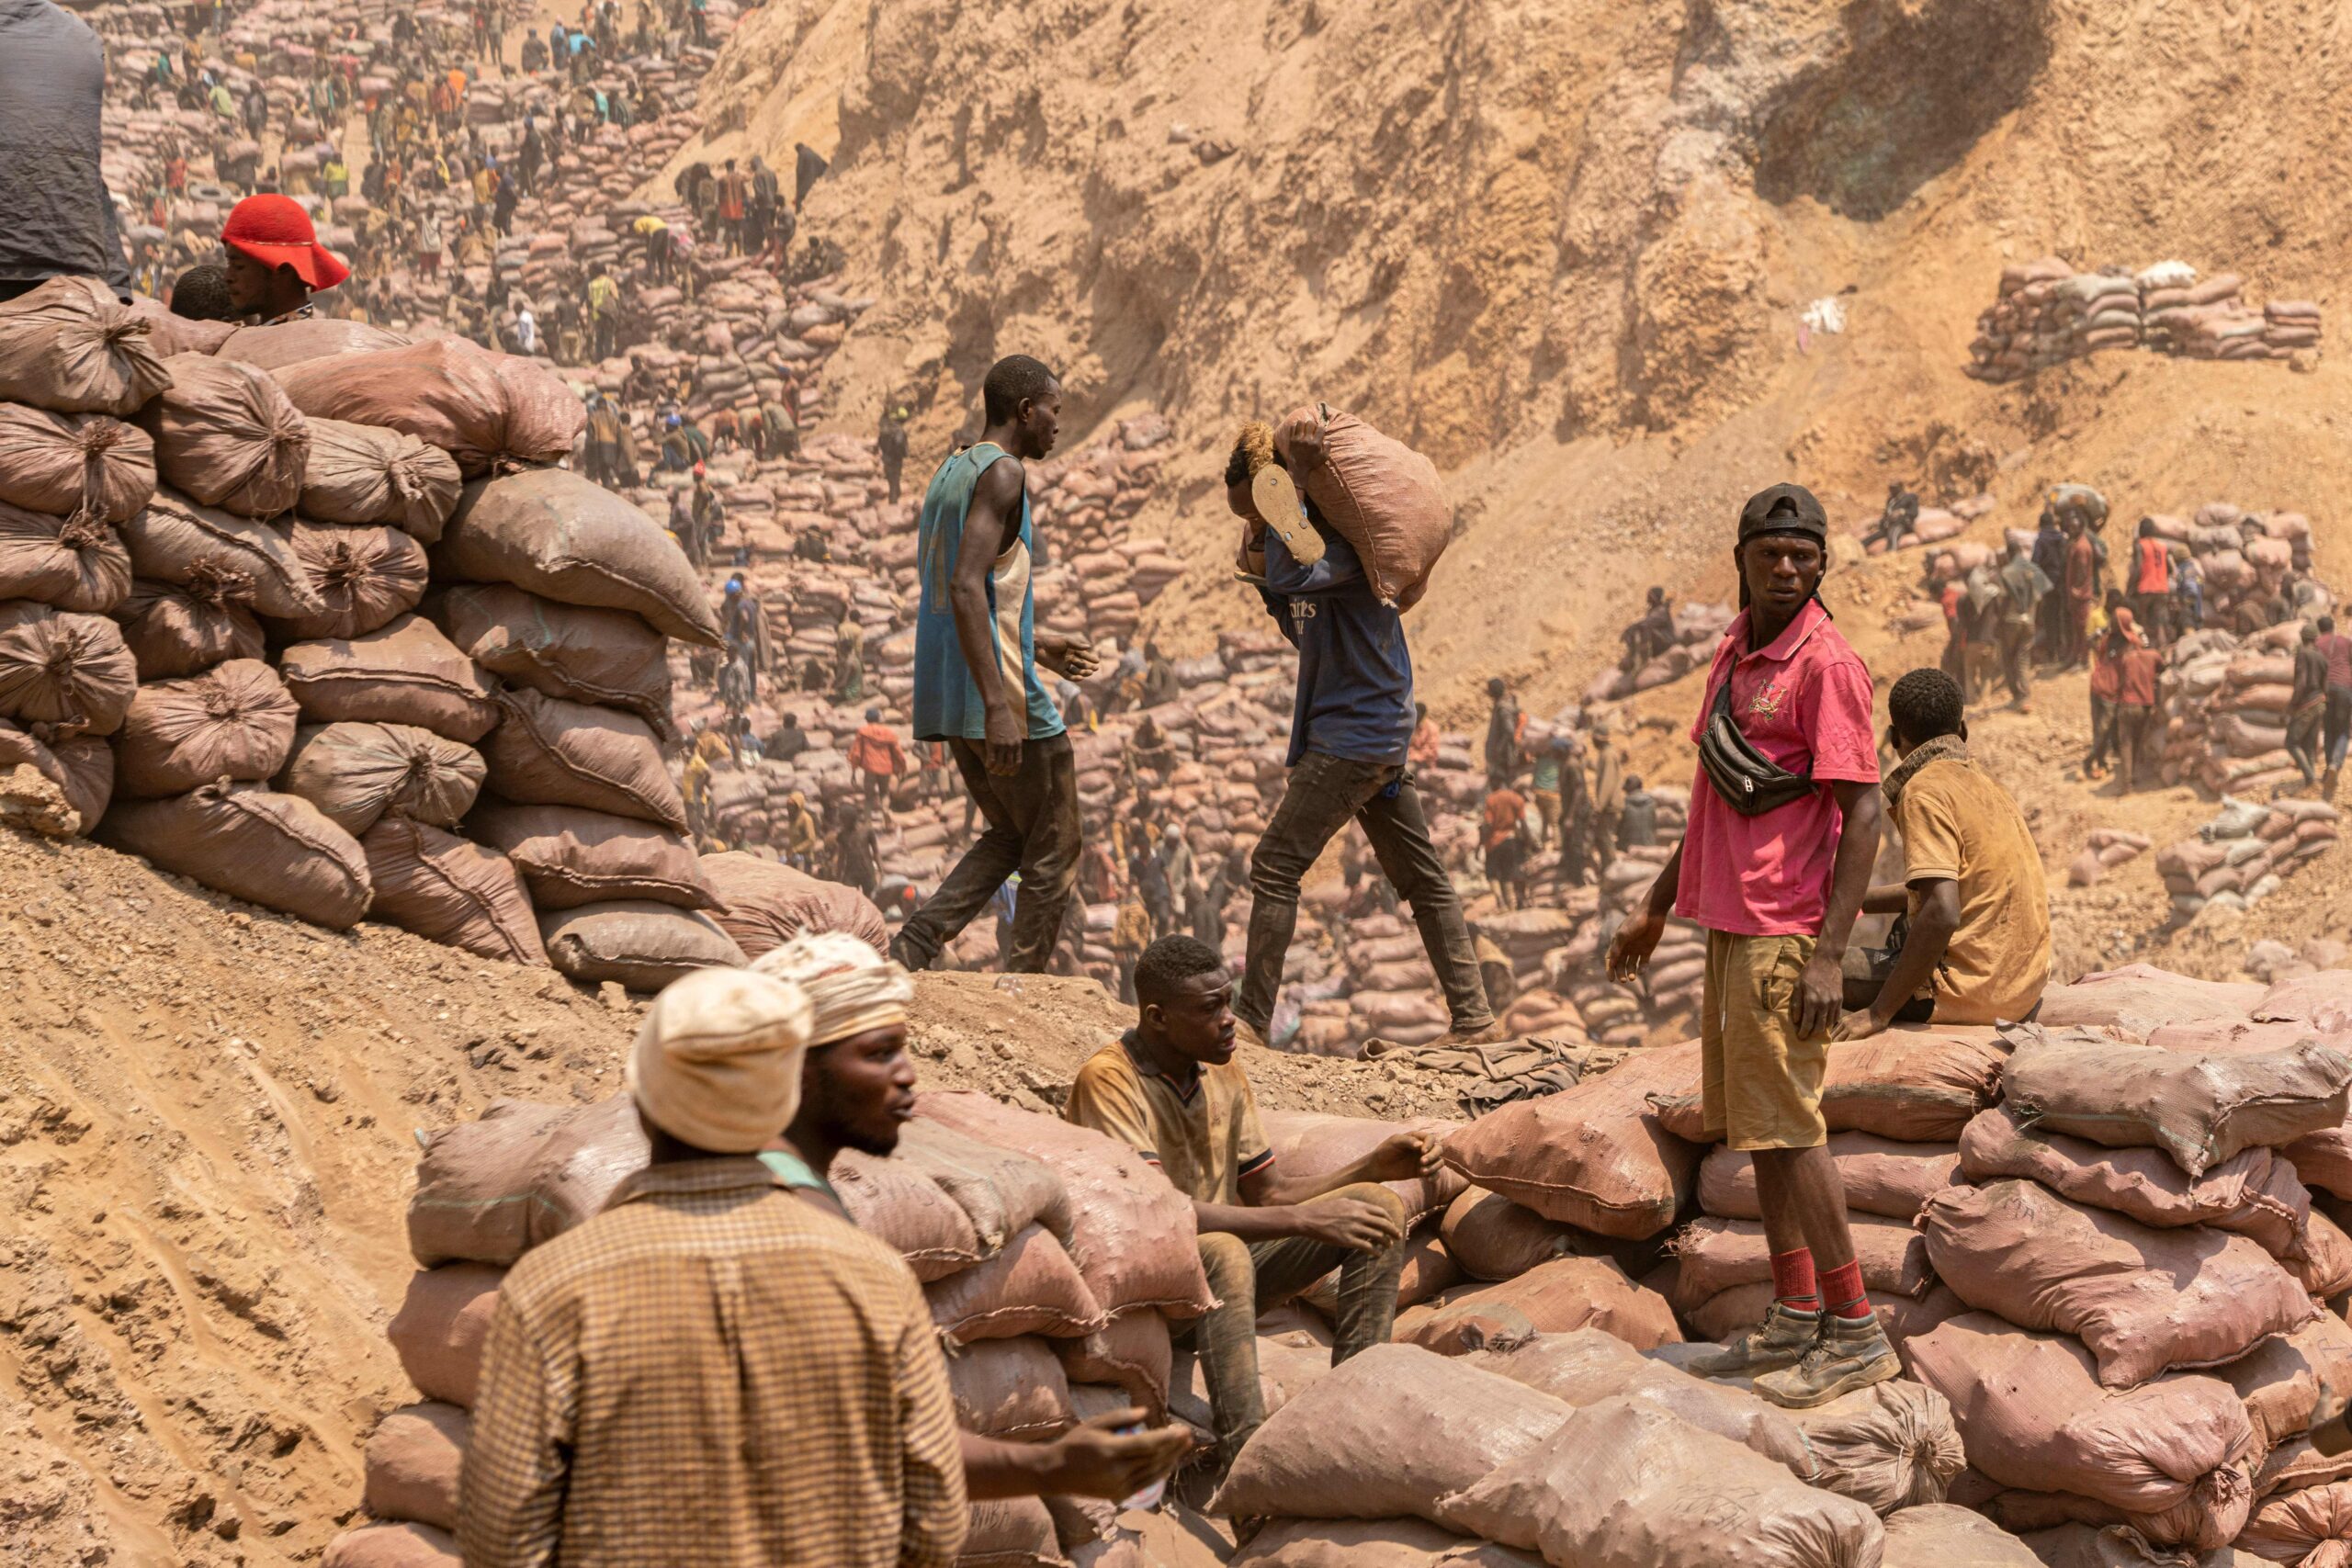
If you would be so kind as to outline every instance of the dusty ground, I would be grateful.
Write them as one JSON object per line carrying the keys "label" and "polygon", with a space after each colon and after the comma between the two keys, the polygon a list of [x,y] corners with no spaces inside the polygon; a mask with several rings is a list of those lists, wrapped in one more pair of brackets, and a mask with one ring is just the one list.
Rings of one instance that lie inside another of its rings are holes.
{"label": "dusty ground", "polygon": [[[0,1201],[15,1218],[0,1256],[0,1561],[39,1568],[69,1563],[207,1568],[311,1561],[358,1503],[360,1445],[379,1413],[412,1397],[381,1332],[412,1272],[401,1224],[419,1131],[478,1114],[493,1096],[587,1100],[612,1091],[640,1005],[586,994],[554,974],[479,963],[387,927],[336,934],[227,902],[111,851],[0,831],[0,924],[17,976],[0,994]],[[922,976],[915,1044],[925,1083],[1054,1100],[1081,1059],[1122,1027],[1121,1011],[1091,982]],[[1378,1066],[1252,1055],[1261,1099],[1275,1108],[1418,1112],[1431,1097]]]}

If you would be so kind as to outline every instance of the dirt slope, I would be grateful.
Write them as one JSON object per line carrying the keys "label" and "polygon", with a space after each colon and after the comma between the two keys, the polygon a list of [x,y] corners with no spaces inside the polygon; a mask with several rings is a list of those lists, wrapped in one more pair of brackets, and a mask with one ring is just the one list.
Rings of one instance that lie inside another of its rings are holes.
{"label": "dirt slope", "polygon": [[[812,143],[835,158],[806,216],[860,258],[852,287],[880,300],[832,366],[844,420],[862,430],[887,391],[914,398],[920,445],[944,443],[969,415],[979,372],[997,353],[1034,351],[1066,367],[1080,426],[1140,404],[1165,410],[1189,452],[1137,526],[1165,531],[1196,574],[1157,601],[1148,624],[1184,652],[1261,612],[1224,574],[1230,529],[1212,480],[1232,424],[1317,394],[1358,408],[1441,458],[1459,502],[1458,540],[1409,625],[1422,695],[1455,724],[1480,716],[1484,679],[1504,674],[1538,713],[1578,698],[1649,582],[1714,600],[1731,595],[1727,521],[1745,494],[1783,475],[1812,484],[1849,525],[1873,513],[1889,479],[1911,478],[1936,501],[1989,488],[2000,503],[1972,536],[2030,523],[2049,483],[2097,482],[2124,519],[2218,499],[2312,514],[2321,576],[2352,586],[2352,533],[2340,526],[2352,374],[2332,358],[2313,375],[2118,352],[1999,389],[1963,377],[1969,337],[2005,264],[2054,252],[2083,267],[2173,258],[2245,276],[2249,299],[2315,298],[2335,313],[2352,212],[2342,139],[2352,13],[2308,0],[2083,5],[2072,0],[1471,0],[1275,6],[1261,0],[1075,0],[1050,21],[955,0],[771,5],[736,39],[715,76],[718,153]],[[2341,934],[2352,877],[2329,858],[2245,931],[2155,938],[2167,908],[2150,860],[2059,901],[2062,970],[2141,955],[2228,973],[2254,936]],[[2053,683],[2034,716],[1980,718],[1980,748],[2033,815],[2054,870],[2100,824],[2177,836],[2211,813],[2184,791],[2119,801],[2068,776],[2088,737],[2080,679]],[[1842,567],[1827,595],[1883,681],[1937,656],[1941,634],[1887,630],[1918,563],[1911,558]],[[1636,761],[1655,776],[1687,776],[1688,692],[1656,693]],[[1843,305],[1849,330],[1799,345],[1798,316],[1825,295]]]}
{"label": "dirt slope", "polygon": [[[568,1102],[613,1093],[639,1006],[583,994],[555,974],[483,964],[385,927],[340,935],[242,907],[98,847],[0,830],[0,925],[17,982],[0,993],[0,1201],[13,1217],[0,1261],[0,1562],[208,1568],[311,1561],[359,1500],[359,1447],[380,1412],[413,1397],[381,1332],[412,1272],[401,1225],[419,1130],[475,1115],[499,1094]],[[1120,1024],[1120,1011],[1091,983],[1025,979],[1017,994],[985,976],[923,977],[915,1043],[925,1084],[1049,1098]],[[1263,1099],[1283,1108],[1419,1111],[1424,1100],[1379,1067],[1269,1056],[1252,1061]]]}
{"label": "dirt slope", "polygon": [[[2059,0],[1371,0],[1286,6],[1261,0],[1081,0],[1039,14],[951,0],[775,0],[740,32],[714,74],[716,155],[815,144],[836,160],[804,218],[855,257],[852,288],[880,299],[833,366],[842,419],[861,432],[893,389],[915,398],[919,454],[957,430],[994,355],[1024,349],[1066,367],[1080,427],[1138,403],[1163,408],[1192,451],[1141,525],[1166,530],[1202,573],[1153,609],[1170,640],[1189,647],[1258,610],[1221,580],[1229,531],[1212,485],[1216,452],[1237,419],[1323,395],[1421,443],[1453,471],[1463,536],[1412,624],[1425,693],[1458,715],[1497,671],[1555,702],[1582,689],[1644,581],[1720,593],[1723,521],[1744,494],[1790,471],[1858,512],[1899,475],[1999,469],[2006,516],[2052,479],[2093,478],[2127,511],[2231,493],[2327,514],[2348,474],[2338,436],[2352,403],[2341,372],[2165,363],[2136,353],[2004,389],[1963,378],[1965,346],[2003,264],[2056,251],[2083,265],[2176,257],[2247,276],[2251,298],[2332,297],[2352,218],[2341,138],[2352,14],[2309,0],[2086,5]],[[1821,296],[1841,295],[1850,331],[1796,352],[1798,312]]]}

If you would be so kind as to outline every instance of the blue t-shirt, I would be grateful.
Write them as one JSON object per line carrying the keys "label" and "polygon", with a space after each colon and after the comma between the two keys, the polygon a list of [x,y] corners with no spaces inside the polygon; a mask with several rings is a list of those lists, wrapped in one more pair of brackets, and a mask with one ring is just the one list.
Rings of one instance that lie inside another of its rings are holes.
{"label": "blue t-shirt", "polygon": [[[986,739],[986,712],[978,686],[965,661],[949,595],[971,499],[981,476],[1007,453],[990,442],[949,456],[930,480],[918,521],[921,597],[917,619],[912,725],[916,739]],[[999,660],[1000,678],[1008,692],[1025,690],[1029,740],[1047,739],[1065,732],[1064,721],[1039,676],[1035,655],[1034,535],[1029,502],[1023,493],[1018,534],[992,564],[986,584],[991,641]]]}
{"label": "blue t-shirt", "polygon": [[1325,558],[1311,568],[1299,564],[1276,533],[1267,533],[1264,602],[1286,637],[1299,649],[1300,661],[1287,765],[1295,766],[1308,750],[1344,759],[1404,763],[1415,723],[1412,671],[1400,613],[1378,598],[1352,546],[1309,511],[1307,520],[1326,543]]}

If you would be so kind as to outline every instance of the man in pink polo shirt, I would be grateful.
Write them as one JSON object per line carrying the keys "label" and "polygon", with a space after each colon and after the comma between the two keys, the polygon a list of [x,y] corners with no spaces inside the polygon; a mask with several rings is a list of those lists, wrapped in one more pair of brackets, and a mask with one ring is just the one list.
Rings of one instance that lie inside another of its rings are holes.
{"label": "man in pink polo shirt", "polygon": [[1763,1325],[1688,1368],[1704,1376],[1755,1378],[1756,1391],[1783,1406],[1810,1407],[1897,1374],[1898,1361],[1867,1300],[1819,1105],[1829,1039],[1841,1013],[1843,958],[1879,847],[1882,810],[1870,675],[1815,595],[1827,564],[1826,516],[1809,491],[1782,483],[1754,495],[1741,510],[1735,552],[1744,607],[1718,648],[1692,739],[1702,750],[1685,839],[1611,946],[1610,973],[1626,981],[1649,961],[1671,911],[1710,931],[1702,1026],[1706,1134],[1753,1156],[1776,1295]]}

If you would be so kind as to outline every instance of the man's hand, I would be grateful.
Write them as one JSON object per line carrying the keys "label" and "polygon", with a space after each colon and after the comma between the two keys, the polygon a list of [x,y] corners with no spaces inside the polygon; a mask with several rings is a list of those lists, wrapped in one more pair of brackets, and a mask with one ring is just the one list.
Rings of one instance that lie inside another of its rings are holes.
{"label": "man's hand", "polygon": [[1891,1016],[1882,1014],[1877,1006],[1864,1011],[1846,1013],[1833,1032],[1832,1040],[1838,1042],[1848,1042],[1864,1040],[1883,1032],[1892,1026],[1893,1020]]}
{"label": "man's hand", "polygon": [[987,711],[984,746],[988,772],[994,776],[1012,776],[1019,772],[1026,727],[1023,711],[1008,702],[990,705]]}
{"label": "man's hand", "polygon": [[1607,957],[1607,971],[1611,979],[1620,984],[1628,983],[1644,970],[1666,931],[1666,918],[1645,909],[1629,915],[1611,940]]}
{"label": "man's hand", "polygon": [[1141,1427],[1148,1417],[1145,1409],[1130,1408],[1102,1416],[1079,1426],[1052,1443],[1047,1483],[1042,1489],[1047,1495],[1089,1496],[1120,1502],[1171,1473],[1191,1449],[1192,1438],[1181,1424],[1122,1434],[1119,1428]]}
{"label": "man's hand", "polygon": [[1437,1141],[1423,1132],[1404,1132],[1388,1136],[1367,1158],[1368,1179],[1378,1181],[1409,1180],[1431,1176],[1442,1166]]}
{"label": "man's hand", "polygon": [[1838,1026],[1843,1009],[1843,962],[1818,950],[1802,973],[1792,1006],[1794,1024],[1800,1039],[1828,1033]]}
{"label": "man's hand", "polygon": [[1093,649],[1090,638],[1081,634],[1076,636],[1041,631],[1035,634],[1035,645],[1037,661],[1054,672],[1072,681],[1082,681],[1092,677],[1101,669],[1101,659]]}
{"label": "man's hand", "polygon": [[1293,472],[1299,476],[1308,475],[1323,465],[1327,457],[1325,433],[1319,421],[1312,417],[1303,417],[1287,423],[1282,427],[1278,443]]}
{"label": "man's hand", "polygon": [[1401,1231],[1392,1213],[1370,1199],[1332,1196],[1298,1205],[1297,1214],[1304,1237],[1366,1253],[1382,1250],[1401,1239]]}

